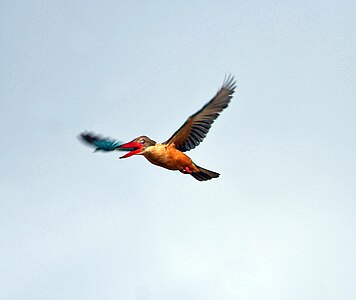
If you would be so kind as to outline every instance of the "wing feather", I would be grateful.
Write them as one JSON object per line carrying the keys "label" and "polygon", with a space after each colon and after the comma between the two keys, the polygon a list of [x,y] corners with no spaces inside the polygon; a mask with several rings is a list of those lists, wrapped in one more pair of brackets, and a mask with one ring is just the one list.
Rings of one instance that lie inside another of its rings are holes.
{"label": "wing feather", "polygon": [[131,150],[126,148],[124,149],[120,148],[120,145],[124,143],[123,142],[115,140],[112,139],[107,137],[105,138],[99,135],[96,135],[90,132],[84,132],[80,134],[80,136],[81,140],[86,143],[90,145],[95,147],[95,151],[103,151],[107,152],[117,150],[118,150],[126,151]]}
{"label": "wing feather", "polygon": [[235,80],[233,76],[228,76],[224,81],[222,86],[214,97],[196,113],[189,117],[185,123],[164,143],[167,144],[172,144],[179,150],[183,152],[193,149],[203,141],[210,129],[213,123],[219,115],[228,105],[234,92],[236,85]]}

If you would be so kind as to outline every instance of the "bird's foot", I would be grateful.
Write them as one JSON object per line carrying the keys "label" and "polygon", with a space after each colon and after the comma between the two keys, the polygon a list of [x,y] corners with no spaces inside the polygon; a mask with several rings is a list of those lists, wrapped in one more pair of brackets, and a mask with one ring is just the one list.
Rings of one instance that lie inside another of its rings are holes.
{"label": "bird's foot", "polygon": [[184,174],[190,174],[194,172],[187,166],[185,168],[181,168],[179,171]]}

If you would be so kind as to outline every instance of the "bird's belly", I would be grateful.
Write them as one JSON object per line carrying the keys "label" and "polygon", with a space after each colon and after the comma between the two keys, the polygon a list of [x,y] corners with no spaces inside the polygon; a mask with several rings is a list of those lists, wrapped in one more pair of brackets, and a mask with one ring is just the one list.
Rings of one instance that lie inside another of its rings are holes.
{"label": "bird's belly", "polygon": [[192,162],[190,158],[186,155],[173,147],[168,146],[164,145],[156,145],[144,153],[143,154],[148,161],[155,165],[160,166],[167,169],[174,170],[179,170],[187,166],[191,166]]}

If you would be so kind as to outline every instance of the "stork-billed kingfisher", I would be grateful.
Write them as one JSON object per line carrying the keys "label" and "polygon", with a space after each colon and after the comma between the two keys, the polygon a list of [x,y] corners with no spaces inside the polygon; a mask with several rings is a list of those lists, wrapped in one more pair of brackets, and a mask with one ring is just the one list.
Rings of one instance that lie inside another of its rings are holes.
{"label": "stork-billed kingfisher", "polygon": [[151,163],[170,170],[177,170],[184,174],[189,174],[199,181],[205,181],[219,177],[220,174],[203,168],[196,165],[187,155],[183,153],[192,149],[199,145],[204,139],[213,123],[219,115],[228,105],[236,88],[234,77],[230,76],[225,79],[223,84],[214,97],[196,113],[190,116],[187,120],[168,140],[163,143],[157,143],[145,135],[136,138],[130,142],[122,144],[121,142],[98,136],[85,132],[81,134],[81,138],[86,142],[96,147],[96,150],[107,151],[121,150],[129,152],[119,158],[126,158],[135,155],[142,155]]}

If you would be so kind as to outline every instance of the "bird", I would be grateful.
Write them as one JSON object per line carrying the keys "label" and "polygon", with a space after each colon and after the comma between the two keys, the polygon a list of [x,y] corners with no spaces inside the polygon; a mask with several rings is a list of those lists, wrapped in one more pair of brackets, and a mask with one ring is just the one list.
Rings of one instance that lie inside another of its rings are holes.
{"label": "bird", "polygon": [[199,181],[206,181],[220,176],[220,174],[201,167],[194,163],[191,158],[184,153],[195,148],[203,141],[214,122],[223,110],[228,106],[236,88],[236,83],[234,76],[230,75],[225,78],[221,87],[213,98],[194,114],[189,117],[186,121],[169,139],[162,143],[158,143],[150,138],[144,135],[138,137],[129,142],[125,143],[108,138],[104,138],[91,132],[85,132],[81,133],[80,138],[85,142],[95,147],[95,151],[102,151],[106,152],[115,151],[127,151],[127,153],[120,157],[121,159],[130,157],[136,155],[142,155],[151,163],[169,170],[180,171],[181,173],[190,175]]}

